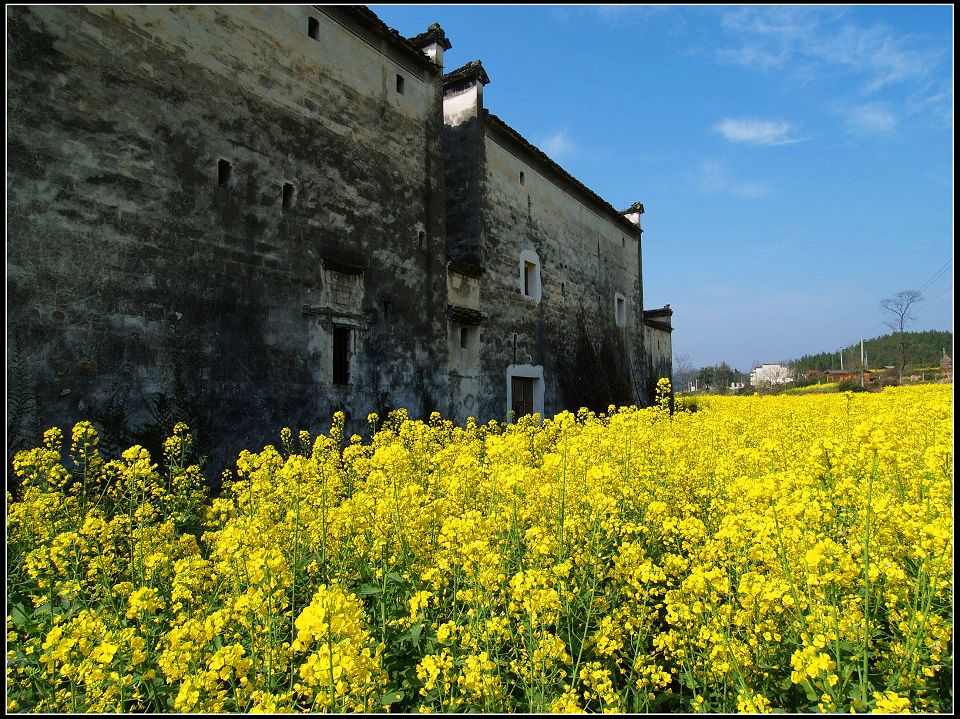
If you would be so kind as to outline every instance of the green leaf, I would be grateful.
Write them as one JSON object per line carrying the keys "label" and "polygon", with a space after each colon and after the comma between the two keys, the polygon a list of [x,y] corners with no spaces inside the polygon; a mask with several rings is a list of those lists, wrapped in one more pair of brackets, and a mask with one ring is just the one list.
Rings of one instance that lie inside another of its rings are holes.
{"label": "green leaf", "polygon": [[356,594],[360,596],[368,596],[380,594],[382,592],[381,588],[375,585],[371,584],[363,584],[358,587],[355,591]]}
{"label": "green leaf", "polygon": [[14,625],[20,628],[27,624],[30,618],[26,612],[22,604],[16,604],[11,611],[11,615]]}
{"label": "green leaf", "polygon": [[816,692],[808,679],[804,679],[801,683],[805,693],[807,699],[814,703],[818,703],[820,700],[820,696]]}
{"label": "green leaf", "polygon": [[410,629],[410,637],[415,647],[419,647],[420,638],[422,631],[425,625],[421,622],[412,626]]}
{"label": "green leaf", "polygon": [[51,613],[51,605],[49,601],[37,607],[34,611],[34,617]]}
{"label": "green leaf", "polygon": [[383,706],[387,706],[391,704],[402,700],[404,695],[403,692],[397,691],[393,691],[382,695],[380,698],[380,704]]}
{"label": "green leaf", "polygon": [[401,584],[404,582],[403,578],[395,572],[390,572],[385,575],[387,580],[394,583]]}
{"label": "green leaf", "polygon": [[837,644],[841,654],[845,653],[852,654],[854,653],[855,649],[851,642],[845,639],[841,639]]}

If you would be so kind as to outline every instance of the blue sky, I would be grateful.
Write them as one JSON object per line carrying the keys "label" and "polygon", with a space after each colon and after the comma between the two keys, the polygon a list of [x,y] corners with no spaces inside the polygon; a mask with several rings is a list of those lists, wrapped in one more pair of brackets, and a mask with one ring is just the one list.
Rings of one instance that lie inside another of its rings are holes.
{"label": "blue sky", "polygon": [[805,353],[829,351],[888,332],[879,300],[906,288],[924,291],[911,329],[953,329],[953,11],[951,6],[800,7],[788,6],[370,6],[384,22],[409,38],[438,21],[454,45],[445,58],[446,71],[480,58],[491,79],[484,105],[619,209],[639,200],[645,204],[643,247],[645,307],[671,306],[674,311],[674,355],[686,355],[696,367],[725,361],[744,372],[756,363],[793,359]]}

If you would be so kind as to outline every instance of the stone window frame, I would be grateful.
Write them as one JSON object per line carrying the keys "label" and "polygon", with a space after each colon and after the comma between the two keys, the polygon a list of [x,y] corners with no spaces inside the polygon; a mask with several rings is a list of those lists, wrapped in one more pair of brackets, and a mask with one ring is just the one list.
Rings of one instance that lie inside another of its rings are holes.
{"label": "stone window frame", "polygon": [[[536,252],[531,249],[521,251],[519,259],[519,287],[521,296],[538,304],[542,298],[541,262]],[[528,275],[528,265],[532,265],[532,269]]]}
{"label": "stone window frame", "polygon": [[614,295],[614,319],[617,326],[618,327],[622,328],[626,326],[626,297],[617,291]]}

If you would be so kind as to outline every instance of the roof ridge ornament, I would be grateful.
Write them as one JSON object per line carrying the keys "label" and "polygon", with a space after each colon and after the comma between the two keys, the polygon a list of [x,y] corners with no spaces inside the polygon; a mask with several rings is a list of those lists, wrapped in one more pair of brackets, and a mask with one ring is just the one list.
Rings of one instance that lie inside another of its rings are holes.
{"label": "roof ridge ornament", "polygon": [[480,60],[475,59],[468,62],[464,65],[443,76],[443,84],[445,88],[453,84],[466,83],[479,83],[483,85],[489,84],[490,80]]}

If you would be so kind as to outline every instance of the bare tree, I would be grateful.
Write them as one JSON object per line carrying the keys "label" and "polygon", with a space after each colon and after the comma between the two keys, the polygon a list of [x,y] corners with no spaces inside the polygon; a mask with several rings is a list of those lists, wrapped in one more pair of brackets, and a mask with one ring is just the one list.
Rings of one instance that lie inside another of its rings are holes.
{"label": "bare tree", "polygon": [[882,299],[879,306],[891,317],[885,324],[899,335],[899,348],[900,354],[899,379],[901,383],[906,361],[904,333],[907,323],[916,319],[910,312],[911,307],[924,298],[920,292],[913,290],[903,290],[890,297]]}
{"label": "bare tree", "polygon": [[686,354],[678,354],[673,356],[673,388],[675,392],[686,390],[688,385],[697,376],[697,370],[694,366],[690,356]]}

